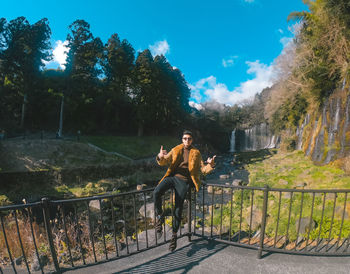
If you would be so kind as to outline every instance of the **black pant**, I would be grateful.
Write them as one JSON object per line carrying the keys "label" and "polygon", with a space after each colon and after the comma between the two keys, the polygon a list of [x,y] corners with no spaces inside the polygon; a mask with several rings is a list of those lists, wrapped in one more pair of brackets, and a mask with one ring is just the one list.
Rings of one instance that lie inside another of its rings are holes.
{"label": "black pant", "polygon": [[188,192],[190,186],[190,182],[187,182],[175,176],[171,177],[167,177],[159,184],[157,186],[154,191],[154,200],[156,215],[163,215],[162,206],[162,200],[161,198],[167,190],[171,189],[175,189],[175,206],[173,226],[172,228],[174,233],[177,233],[180,225],[184,200],[186,196],[187,190]]}

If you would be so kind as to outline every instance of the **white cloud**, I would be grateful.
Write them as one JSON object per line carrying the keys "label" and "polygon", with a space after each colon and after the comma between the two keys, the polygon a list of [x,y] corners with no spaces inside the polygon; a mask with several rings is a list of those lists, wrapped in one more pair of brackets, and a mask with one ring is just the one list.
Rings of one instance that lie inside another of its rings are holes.
{"label": "white cloud", "polygon": [[258,60],[254,62],[247,61],[248,69],[246,73],[256,75],[253,79],[242,82],[239,87],[237,87],[231,91],[227,87],[224,83],[217,83],[216,77],[212,76],[207,77],[200,80],[194,85],[189,86],[192,92],[192,98],[198,102],[201,102],[205,99],[213,100],[223,104],[232,105],[241,103],[243,101],[252,97],[256,94],[262,91],[264,88],[272,86],[272,81],[274,73],[275,73],[273,65],[268,66],[264,64]]}
{"label": "white cloud", "polygon": [[252,3],[256,0],[244,0],[244,2],[248,3]]}
{"label": "white cloud", "polygon": [[56,44],[55,47],[52,52],[53,56],[53,59],[49,62],[45,62],[47,67],[48,66],[51,64],[58,64],[60,68],[65,69],[65,66],[67,57],[67,53],[64,53],[70,49],[67,48],[68,42],[68,41],[61,42],[63,41],[59,40],[55,42],[57,43]]}
{"label": "white cloud", "polygon": [[149,48],[153,56],[160,55],[165,55],[170,52],[170,47],[167,41],[165,40],[161,41],[158,41],[154,44],[153,45],[149,45]]}
{"label": "white cloud", "polygon": [[189,105],[192,107],[197,109],[198,110],[202,110],[203,108],[204,107],[200,104],[196,103],[193,101],[189,101]]}
{"label": "white cloud", "polygon": [[230,56],[230,57],[226,59],[224,58],[222,59],[222,63],[223,67],[230,67],[234,65],[235,63],[235,59],[239,58],[237,57],[239,56]]}

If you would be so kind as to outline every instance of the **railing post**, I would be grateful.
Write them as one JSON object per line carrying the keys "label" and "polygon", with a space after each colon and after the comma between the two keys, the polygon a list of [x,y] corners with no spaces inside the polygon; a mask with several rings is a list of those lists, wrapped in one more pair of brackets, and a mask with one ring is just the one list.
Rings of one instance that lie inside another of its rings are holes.
{"label": "railing post", "polygon": [[191,213],[192,197],[192,188],[190,185],[189,189],[188,198],[188,241],[191,242],[191,234],[192,236],[191,228],[192,220],[191,220],[192,218]]}
{"label": "railing post", "polygon": [[61,272],[57,258],[57,257],[53,241],[52,233],[50,223],[49,204],[49,198],[42,198],[41,202],[42,202],[43,215],[44,219],[45,227],[49,244],[51,254],[53,261],[55,267],[56,273],[61,273]]}
{"label": "railing post", "polygon": [[262,256],[262,252],[264,244],[265,229],[266,223],[267,212],[268,196],[269,189],[268,185],[265,185],[264,188],[263,208],[263,211],[261,223],[261,229],[259,245],[258,252],[258,259],[261,259]]}

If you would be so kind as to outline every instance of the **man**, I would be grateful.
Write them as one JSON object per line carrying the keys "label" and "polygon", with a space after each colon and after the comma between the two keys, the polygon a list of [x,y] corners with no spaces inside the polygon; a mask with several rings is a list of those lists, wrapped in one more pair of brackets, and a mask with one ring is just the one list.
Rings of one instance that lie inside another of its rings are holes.
{"label": "man", "polygon": [[156,215],[155,226],[158,233],[162,233],[162,227],[164,222],[164,218],[162,210],[162,201],[161,197],[167,190],[171,188],[175,190],[175,202],[174,221],[172,227],[173,233],[169,248],[170,252],[176,249],[177,233],[180,225],[183,205],[184,200],[189,187],[194,186],[198,192],[201,183],[200,180],[200,173],[207,174],[213,170],[215,163],[215,156],[212,158],[209,157],[206,165],[204,164],[199,150],[192,146],[193,138],[193,133],[187,130],[183,132],[182,143],[172,149],[169,153],[161,147],[156,159],[159,165],[164,166],[168,166],[168,170],[157,186],[154,191],[154,200]]}

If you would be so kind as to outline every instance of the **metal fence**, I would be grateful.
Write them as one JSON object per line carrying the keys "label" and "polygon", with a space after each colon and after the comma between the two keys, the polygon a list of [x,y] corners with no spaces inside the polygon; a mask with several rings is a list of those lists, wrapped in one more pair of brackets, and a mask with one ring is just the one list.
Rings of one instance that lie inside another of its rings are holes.
{"label": "metal fence", "polygon": [[[174,193],[170,191],[164,196],[163,206],[166,217],[162,236],[156,234],[153,223],[154,217],[153,188],[116,194],[64,200],[55,200],[43,199],[39,202],[26,204],[0,207],[1,228],[0,233],[0,263],[5,264],[16,273],[21,266],[29,273],[36,271],[47,272],[63,272],[69,269],[82,267],[116,259],[147,250],[168,242],[171,236],[171,226],[174,207]],[[349,256],[350,205],[347,201],[349,190],[325,190],[279,189],[264,187],[235,186],[218,184],[206,184],[196,193],[190,192],[184,207],[183,221],[180,227],[179,237],[188,236],[190,241],[192,236],[207,238],[233,245],[257,249],[259,259],[263,252],[278,252],[314,255]]]}
{"label": "metal fence", "polygon": [[[174,193],[170,190],[164,195],[163,202],[164,212],[167,216],[162,235],[156,233],[153,222],[154,218],[153,188],[139,191],[134,191],[116,194],[64,200],[56,200],[42,199],[40,202],[0,207],[1,228],[0,237],[0,255],[1,263],[6,264],[17,274],[17,268],[23,267],[30,273],[35,271],[48,272],[64,272],[65,270],[108,261],[140,252],[166,243],[170,240],[172,232],[171,226],[174,207]],[[179,237],[187,236],[191,238],[191,227],[182,225],[179,232]],[[184,210],[190,209],[186,202]],[[191,212],[187,211],[186,216],[191,216]],[[187,222],[186,218],[182,221]]]}
{"label": "metal fence", "polygon": [[299,189],[284,189],[264,187],[232,186],[224,186],[220,184],[207,184],[195,198],[193,234],[233,245],[251,248],[258,250],[258,258],[261,258],[263,251],[325,256],[346,256],[350,255],[349,247],[350,243],[350,204],[347,200],[350,190],[321,190]]}

